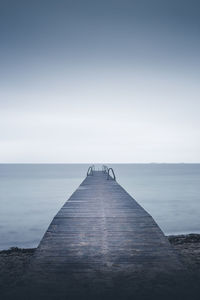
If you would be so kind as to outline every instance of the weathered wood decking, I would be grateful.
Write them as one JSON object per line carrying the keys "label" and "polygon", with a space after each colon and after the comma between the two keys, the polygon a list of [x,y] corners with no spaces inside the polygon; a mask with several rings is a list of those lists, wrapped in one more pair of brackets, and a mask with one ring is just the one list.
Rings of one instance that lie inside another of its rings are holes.
{"label": "weathered wood decking", "polygon": [[[34,288],[39,289],[42,295],[49,292],[48,299],[56,295],[55,299],[71,299],[76,296],[80,299],[91,297],[102,299],[106,295],[110,300],[112,296],[116,299],[120,295],[136,295],[137,291],[142,289],[142,280],[148,277],[152,279],[157,274],[167,274],[181,269],[181,265],[176,255],[160,229],[151,216],[114,180],[107,180],[107,175],[100,171],[95,171],[93,175],[87,177],[64,205],[52,221],[39,246],[32,261],[30,271]],[[141,287],[135,286],[135,279],[141,275]]]}

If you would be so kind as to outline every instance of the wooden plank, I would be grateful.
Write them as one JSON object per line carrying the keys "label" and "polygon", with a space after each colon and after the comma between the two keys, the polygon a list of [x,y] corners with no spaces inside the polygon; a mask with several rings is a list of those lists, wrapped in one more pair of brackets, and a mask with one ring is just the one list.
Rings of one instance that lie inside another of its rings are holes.
{"label": "wooden plank", "polygon": [[[147,279],[160,273],[167,274],[182,270],[182,266],[172,248],[160,229],[151,216],[114,180],[107,180],[107,176],[103,172],[95,171],[93,175],[87,177],[60,210],[54,218],[40,243],[32,261],[29,273],[32,286],[34,286],[33,293],[45,294],[63,297],[67,296],[71,299],[76,296],[80,299],[83,295],[95,297],[102,295],[110,297],[114,290],[122,291],[131,295],[136,294],[135,284],[126,284],[141,274]],[[121,290],[118,285],[120,281]]]}

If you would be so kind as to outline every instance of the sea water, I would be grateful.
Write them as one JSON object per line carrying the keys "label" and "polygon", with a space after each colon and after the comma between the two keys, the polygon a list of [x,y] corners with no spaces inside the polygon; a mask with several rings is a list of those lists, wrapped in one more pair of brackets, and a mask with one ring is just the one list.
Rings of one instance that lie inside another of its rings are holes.
{"label": "sea water", "polygon": [[[61,207],[79,185],[85,177],[89,164],[0,164],[0,249],[6,249],[10,247],[36,247],[41,239],[52,219]],[[119,184],[123,186],[145,210],[149,212],[166,235],[172,234],[191,233],[200,233],[200,164],[108,164],[108,166],[113,167]],[[101,165],[96,165],[97,169],[101,169]]]}

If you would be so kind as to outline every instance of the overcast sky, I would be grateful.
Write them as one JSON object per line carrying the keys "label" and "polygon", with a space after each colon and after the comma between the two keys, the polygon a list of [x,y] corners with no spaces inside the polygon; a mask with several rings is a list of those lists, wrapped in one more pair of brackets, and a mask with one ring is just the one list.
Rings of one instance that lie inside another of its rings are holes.
{"label": "overcast sky", "polygon": [[77,0],[31,0],[0,0],[0,162],[159,162],[200,162],[200,5],[200,1],[170,0],[143,0]]}

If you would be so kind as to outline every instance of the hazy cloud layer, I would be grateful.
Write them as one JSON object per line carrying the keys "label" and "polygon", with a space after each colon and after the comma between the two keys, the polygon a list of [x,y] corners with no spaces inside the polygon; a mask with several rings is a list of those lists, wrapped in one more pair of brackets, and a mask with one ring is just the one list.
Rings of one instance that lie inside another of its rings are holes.
{"label": "hazy cloud layer", "polygon": [[20,1],[9,0],[0,2],[0,33],[1,37],[0,52],[0,162],[134,162],[199,162],[200,144],[199,128],[200,66],[200,34],[199,1],[140,1],[63,1]]}

